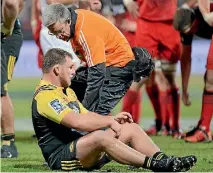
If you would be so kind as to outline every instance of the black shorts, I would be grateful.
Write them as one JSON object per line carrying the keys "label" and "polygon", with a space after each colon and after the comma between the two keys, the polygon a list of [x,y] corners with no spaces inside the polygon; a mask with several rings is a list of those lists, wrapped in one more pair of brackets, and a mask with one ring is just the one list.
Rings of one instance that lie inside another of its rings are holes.
{"label": "black shorts", "polygon": [[76,157],[76,145],[79,139],[89,133],[87,132],[80,132],[76,131],[75,137],[76,139],[70,143],[62,146],[52,154],[51,155],[48,160],[48,166],[53,170],[73,171],[75,170],[90,171],[91,171],[95,169],[99,169],[111,161],[107,155],[106,154],[98,161],[96,165],[95,165],[91,168],[83,168],[83,166],[80,162]]}
{"label": "black shorts", "polygon": [[83,167],[80,162],[76,157],[76,144],[78,140],[78,139],[64,146],[63,148],[58,155],[57,161],[55,163],[52,167],[53,170],[59,170],[68,171],[79,170],[83,169]]}
{"label": "black shorts", "polygon": [[6,58],[7,68],[7,78],[9,82],[11,80],[14,68],[19,56],[20,51],[23,41],[23,36],[21,31],[22,30],[18,28],[14,28],[12,35],[8,37],[2,42],[2,46],[4,50]]}
{"label": "black shorts", "polygon": [[10,81],[12,77],[13,71],[16,63],[19,56],[20,51],[23,41],[23,36],[20,28],[14,28],[12,35],[8,37],[4,40],[2,40],[1,45],[1,85],[1,96],[5,96],[7,93],[7,88],[8,81]]}
{"label": "black shorts", "polygon": [[67,144],[62,145],[62,146],[52,153],[48,159],[48,166],[53,170],[60,170],[69,171],[83,168],[79,161],[76,157],[76,144],[79,139],[85,134],[77,131],[74,131],[72,137],[73,141]]}

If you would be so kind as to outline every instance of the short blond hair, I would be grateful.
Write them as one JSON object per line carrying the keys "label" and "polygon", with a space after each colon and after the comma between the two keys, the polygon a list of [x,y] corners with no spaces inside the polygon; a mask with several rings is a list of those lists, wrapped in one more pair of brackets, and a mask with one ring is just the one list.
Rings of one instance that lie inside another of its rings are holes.
{"label": "short blond hair", "polygon": [[73,59],[72,55],[68,52],[62,49],[58,48],[53,48],[47,51],[47,52],[44,56],[42,62],[42,72],[44,73],[48,73],[53,66],[57,64],[62,64],[66,62],[66,57],[71,57],[69,58]]}

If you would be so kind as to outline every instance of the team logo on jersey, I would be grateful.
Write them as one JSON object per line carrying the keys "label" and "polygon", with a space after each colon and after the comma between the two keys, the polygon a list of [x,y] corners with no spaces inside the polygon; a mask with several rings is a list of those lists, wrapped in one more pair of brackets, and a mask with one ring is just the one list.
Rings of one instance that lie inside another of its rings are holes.
{"label": "team logo on jersey", "polygon": [[54,111],[58,114],[60,114],[65,108],[66,110],[66,105],[61,104],[58,99],[55,99],[53,100],[49,103],[51,107],[51,109],[52,107]]}
{"label": "team logo on jersey", "polygon": [[71,101],[73,102],[69,102],[68,105],[75,113],[80,113],[80,108],[77,102],[78,101]]}

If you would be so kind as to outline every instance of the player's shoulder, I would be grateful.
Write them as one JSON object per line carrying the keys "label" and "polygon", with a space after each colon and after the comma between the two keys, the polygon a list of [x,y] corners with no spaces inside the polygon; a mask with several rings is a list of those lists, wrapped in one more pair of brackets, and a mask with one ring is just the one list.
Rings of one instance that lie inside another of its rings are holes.
{"label": "player's shoulder", "polygon": [[55,93],[54,90],[58,89],[57,88],[57,87],[47,82],[41,80],[37,87],[36,88],[34,93],[34,97],[37,101],[37,99],[41,99],[47,97],[48,97]]}
{"label": "player's shoulder", "polygon": [[[57,96],[56,92],[54,92],[54,89],[47,87],[48,88],[43,89],[45,88],[40,88],[36,91],[34,95],[34,99],[38,102],[45,102],[45,101],[50,99],[54,97],[58,97]],[[44,87],[46,87],[45,85]]]}

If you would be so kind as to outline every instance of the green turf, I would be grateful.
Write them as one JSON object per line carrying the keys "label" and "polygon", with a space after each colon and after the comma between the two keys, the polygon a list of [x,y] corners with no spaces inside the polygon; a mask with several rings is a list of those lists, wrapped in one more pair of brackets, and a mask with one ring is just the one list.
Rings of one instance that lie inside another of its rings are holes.
{"label": "green turf", "polygon": [[[37,140],[31,137],[32,132],[18,132],[16,135],[16,142],[19,152],[19,157],[15,159],[1,159],[1,171],[4,172],[45,172],[50,171],[47,166],[43,166],[44,160],[41,153],[40,149],[37,144]],[[190,171],[197,172],[203,172],[212,171],[213,169],[212,153],[213,149],[213,144],[208,143],[200,144],[190,144],[183,142],[185,141],[174,140],[169,137],[154,137],[153,140],[159,145],[162,150],[170,155],[175,154],[173,155],[181,156],[185,155],[194,154],[198,157],[198,164]],[[114,162],[106,165],[102,170],[110,170],[114,172],[129,172],[128,167]],[[141,171],[145,172],[147,170],[137,169],[133,171]]]}
{"label": "green turf", "polygon": [[[11,82],[9,86],[9,93],[11,96],[14,107],[15,116],[16,118],[23,117],[31,117],[30,112],[32,96],[33,96],[34,90],[40,79],[36,78],[16,78],[11,81]],[[182,117],[192,117],[196,118],[200,116],[203,85],[203,77],[201,76],[192,76],[190,82],[190,92],[191,96],[192,104],[190,107],[186,107],[182,105],[181,106],[181,113]],[[143,104],[141,105],[143,118],[144,117],[152,117],[154,113],[152,107],[148,98],[145,91],[144,93],[143,91]],[[120,111],[121,106],[120,102],[114,110],[114,114]],[[180,87],[180,79],[178,76],[178,84]]]}

